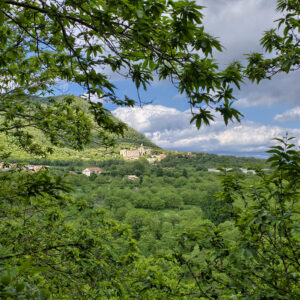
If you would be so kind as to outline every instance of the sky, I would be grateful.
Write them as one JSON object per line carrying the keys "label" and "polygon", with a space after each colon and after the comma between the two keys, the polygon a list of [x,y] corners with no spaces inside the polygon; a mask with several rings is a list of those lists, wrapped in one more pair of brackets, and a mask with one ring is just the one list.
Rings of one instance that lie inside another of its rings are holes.
{"label": "sky", "polygon": [[[221,119],[217,118],[209,127],[202,127],[199,131],[190,122],[191,116],[188,102],[184,95],[178,94],[177,90],[167,81],[159,82],[155,81],[146,93],[142,93],[143,102],[151,102],[151,104],[133,108],[107,106],[114,115],[141,133],[162,148],[170,150],[203,152],[243,156],[266,157],[265,151],[273,144],[272,139],[276,137],[282,137],[288,132],[289,136],[296,136],[295,143],[300,147],[300,70],[289,74],[280,74],[275,76],[270,80],[266,80],[257,85],[245,81],[240,90],[236,90],[234,94],[237,100],[234,106],[245,115],[240,123],[232,123],[226,127]],[[203,10],[205,31],[219,39],[224,48],[223,53],[216,53],[214,57],[222,67],[236,60],[245,62],[245,53],[262,52],[259,42],[264,31],[276,26],[273,22],[280,16],[276,11],[276,0],[196,0],[198,4],[207,7]],[[136,91],[133,85],[112,74],[111,79],[118,88],[121,94],[125,94],[136,99]],[[72,92],[77,95],[81,91],[71,85]],[[70,85],[65,86],[61,82],[61,89],[70,89]]]}

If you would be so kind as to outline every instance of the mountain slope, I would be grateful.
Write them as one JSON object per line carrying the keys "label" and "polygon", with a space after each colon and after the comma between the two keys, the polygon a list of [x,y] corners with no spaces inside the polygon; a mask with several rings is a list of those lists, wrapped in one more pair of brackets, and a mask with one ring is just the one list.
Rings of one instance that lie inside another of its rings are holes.
{"label": "mountain slope", "polygon": [[[127,147],[138,147],[143,143],[145,147],[149,147],[153,149],[161,149],[143,135],[132,128],[128,126],[128,129],[124,132],[124,136],[120,136],[112,135],[116,142],[115,147],[105,148],[107,147],[102,146],[97,137],[96,130],[96,125],[93,120],[93,116],[89,111],[89,107],[87,101],[79,97],[75,97],[75,102],[81,106],[95,125],[95,130],[92,131],[93,138],[91,144],[86,146],[84,150],[80,151],[74,150],[68,147],[53,147],[54,153],[49,155],[47,159],[54,160],[71,160],[75,159],[88,160],[99,160],[106,159],[118,156],[120,148]],[[18,147],[14,142],[12,138],[9,138],[3,134],[0,134],[0,147],[3,148],[5,152],[10,152],[10,159],[19,161],[26,160],[38,160],[38,158],[27,153]],[[47,146],[49,144],[45,139],[42,133],[33,129],[29,132],[34,135],[40,142]],[[50,105],[49,98],[36,97],[32,97],[30,101],[42,103],[44,105]],[[62,95],[58,97],[54,97],[58,102],[62,99]]]}

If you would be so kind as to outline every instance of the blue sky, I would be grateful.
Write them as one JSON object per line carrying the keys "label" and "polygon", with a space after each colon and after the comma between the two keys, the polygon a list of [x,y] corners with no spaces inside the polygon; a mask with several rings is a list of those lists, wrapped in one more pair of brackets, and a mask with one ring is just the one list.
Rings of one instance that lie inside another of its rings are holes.
{"label": "blue sky", "polygon": [[[143,102],[151,101],[151,104],[131,109],[106,105],[117,117],[145,135],[160,146],[166,149],[184,151],[201,151],[220,154],[227,154],[263,157],[268,147],[272,144],[271,139],[275,137],[282,137],[287,130],[291,136],[296,136],[296,143],[300,147],[300,70],[289,74],[281,74],[276,76],[271,80],[266,80],[258,85],[245,82],[239,91],[234,91],[237,99],[235,106],[245,115],[241,123],[230,124],[227,128],[219,117],[209,128],[202,128],[198,131],[189,121],[191,117],[187,100],[183,95],[178,94],[177,90],[168,82],[154,82],[147,92],[141,92]],[[204,24],[207,31],[214,36],[218,37],[225,49],[222,53],[216,53],[214,57],[221,66],[225,66],[234,60],[245,62],[245,53],[261,51],[259,41],[264,31],[276,26],[273,21],[279,17],[275,10],[276,6],[276,0],[197,0],[198,4],[205,6],[204,13]],[[119,90],[119,95],[125,94],[136,99],[137,95],[133,84],[114,75],[110,74],[112,80]],[[82,89],[72,84],[61,83],[60,90],[78,95],[84,93]]]}

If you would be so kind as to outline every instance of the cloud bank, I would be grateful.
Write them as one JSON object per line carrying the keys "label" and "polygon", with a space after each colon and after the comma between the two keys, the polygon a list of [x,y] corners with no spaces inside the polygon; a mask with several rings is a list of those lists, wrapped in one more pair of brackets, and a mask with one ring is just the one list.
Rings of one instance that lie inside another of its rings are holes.
{"label": "cloud bank", "polygon": [[290,121],[295,121],[300,120],[300,106],[299,106],[292,109],[288,110],[281,114],[277,114],[274,118],[275,121],[283,122]]}
{"label": "cloud bank", "polygon": [[195,125],[190,124],[191,115],[189,111],[182,112],[176,109],[162,106],[147,105],[143,107],[128,108],[120,107],[112,112],[115,116],[143,134],[153,142],[165,149],[184,151],[208,152],[222,154],[230,154],[242,156],[254,156],[261,157],[265,156],[265,151],[273,144],[272,139],[276,137],[283,137],[288,130],[289,135],[297,137],[297,142],[300,147],[300,129],[287,129],[277,126],[267,126],[248,121],[240,123],[231,124],[225,128],[224,121],[219,117],[213,122],[210,127],[204,127],[197,131]]}

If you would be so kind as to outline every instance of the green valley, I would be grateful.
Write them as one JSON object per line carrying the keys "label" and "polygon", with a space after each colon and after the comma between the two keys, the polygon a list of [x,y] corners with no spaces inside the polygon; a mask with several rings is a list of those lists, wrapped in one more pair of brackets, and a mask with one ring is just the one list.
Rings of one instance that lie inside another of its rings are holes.
{"label": "green valley", "polygon": [[[122,137],[116,139],[115,147],[101,147],[96,132],[97,128],[91,116],[79,98],[74,98],[86,112],[93,127],[91,144],[83,150],[54,146],[53,153],[45,157],[30,154],[18,147],[12,137],[2,135],[1,144],[5,161],[1,166],[0,181],[1,216],[2,220],[0,257],[9,267],[2,268],[0,296],[22,297],[27,294],[30,299],[51,299],[52,295],[60,299],[130,299],[205,299],[221,295],[230,298],[234,289],[238,294],[240,289],[236,284],[249,285],[248,281],[255,282],[253,288],[248,287],[243,294],[261,296],[268,294],[273,284],[273,280],[262,283],[258,292],[255,286],[269,272],[277,277],[279,267],[287,274],[277,279],[278,288],[272,288],[275,298],[284,294],[290,300],[297,292],[296,285],[297,277],[291,280],[289,273],[298,270],[295,261],[297,254],[296,246],[297,236],[293,226],[296,221],[296,200],[298,196],[299,170],[299,152],[293,150],[288,139],[280,140],[284,147],[276,146],[269,152],[274,155],[268,160],[201,153],[167,151],[159,148],[129,126]],[[256,270],[275,255],[265,249],[265,242],[271,250],[281,249],[275,256],[279,264]],[[291,226],[287,231],[275,233],[273,223],[283,219],[287,220],[279,226]],[[33,128],[28,132],[40,143],[47,144],[45,137]],[[119,153],[122,148],[135,149],[128,152],[141,156],[124,156]],[[282,208],[276,206],[275,197],[282,197]],[[259,236],[266,235],[267,240],[254,237],[251,232],[256,231]],[[48,105],[47,99],[35,98],[44,106]],[[293,193],[286,194],[286,188],[292,188]],[[289,268],[285,271],[285,261],[289,261]],[[263,249],[266,257],[258,257]],[[70,279],[76,281],[76,286],[70,283]],[[285,252],[293,251],[287,258]],[[146,146],[137,149],[141,143]],[[278,239],[286,241],[279,244]]]}

